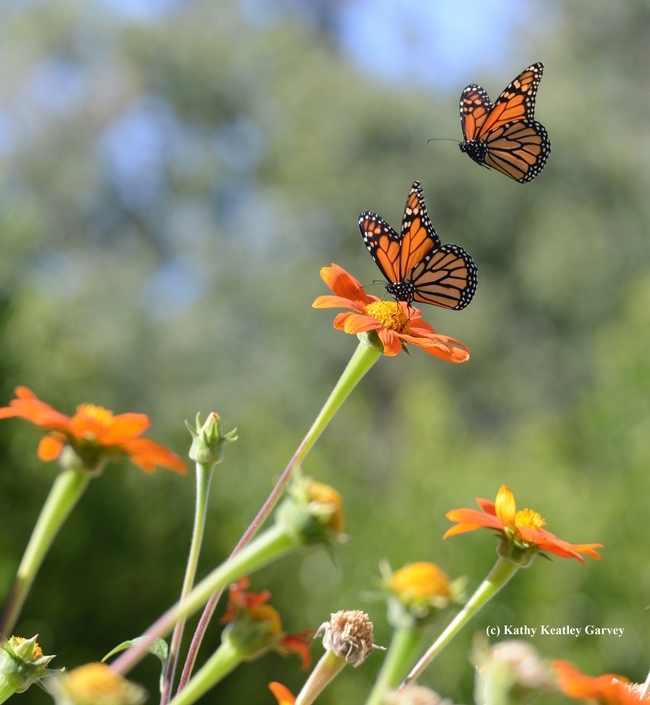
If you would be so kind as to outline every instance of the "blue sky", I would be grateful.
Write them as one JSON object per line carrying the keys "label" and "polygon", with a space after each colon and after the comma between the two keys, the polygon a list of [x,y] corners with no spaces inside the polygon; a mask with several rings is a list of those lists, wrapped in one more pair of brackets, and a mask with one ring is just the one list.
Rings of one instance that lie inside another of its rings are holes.
{"label": "blue sky", "polygon": [[[373,76],[393,82],[411,82],[446,88],[457,88],[459,83],[476,80],[487,73],[506,73],[509,79],[525,66],[518,64],[539,60],[539,57],[517,56],[517,48],[522,49],[517,39],[523,25],[537,27],[545,14],[539,0],[339,0],[338,28],[342,50]],[[193,0],[95,0],[106,8],[136,21],[154,21]],[[260,24],[270,23],[293,11],[308,15],[310,4],[316,0],[238,0],[245,16]],[[477,79],[467,77],[478,73]]]}

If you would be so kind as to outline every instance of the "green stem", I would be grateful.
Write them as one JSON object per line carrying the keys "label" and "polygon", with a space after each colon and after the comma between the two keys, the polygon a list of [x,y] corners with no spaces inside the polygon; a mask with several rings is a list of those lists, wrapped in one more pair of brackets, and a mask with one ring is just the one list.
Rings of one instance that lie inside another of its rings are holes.
{"label": "green stem", "polygon": [[379,674],[374,686],[367,700],[365,705],[383,705],[385,694],[390,690],[396,689],[408,671],[409,666],[413,663],[415,654],[422,638],[421,631],[412,629],[396,629],[393,634],[390,645]]}
{"label": "green stem", "polygon": [[[235,555],[245,547],[255,535],[281,497],[296,468],[305,457],[336,412],[359,381],[379,358],[382,353],[361,341],[319,414],[262,507],[233,550],[231,556]],[[210,622],[220,596],[217,591],[208,601],[192,641],[179,683],[180,691],[189,679],[205,632]]]}
{"label": "green stem", "polygon": [[242,659],[241,651],[232,645],[229,641],[225,641],[189,682],[182,691],[172,699],[169,705],[191,705],[241,663]]}
{"label": "green stem", "polygon": [[499,558],[490,573],[477,589],[461,611],[457,615],[415,666],[401,685],[400,690],[406,686],[417,677],[473,616],[512,578],[520,567],[503,558]]}
{"label": "green stem", "polygon": [[296,699],[295,705],[311,705],[318,696],[331,681],[343,668],[346,664],[345,659],[335,655],[331,650],[326,650],[318,663],[314,668],[308,679],[301,690]]}
{"label": "green stem", "polygon": [[[208,495],[214,471],[215,463],[204,464],[196,462],[196,495],[194,524],[192,538],[185,576],[182,588],[180,602],[184,600],[190,592],[193,586],[204,532]],[[161,705],[166,705],[170,699],[179,652],[186,620],[182,618],[177,623],[174,629],[170,646],[170,650],[166,668]]]}
{"label": "green stem", "polygon": [[11,697],[15,693],[17,689],[16,685],[11,683],[4,677],[0,676],[0,704],[3,703]]}
{"label": "green stem", "polygon": [[0,635],[10,636],[41,564],[46,554],[63,523],[83,493],[90,479],[90,473],[69,469],[62,472],[57,476],[39,516],[18,569],[10,596],[6,604],[0,623]]}
{"label": "green stem", "polygon": [[197,611],[214,592],[221,590],[231,583],[244,576],[248,575],[296,548],[296,539],[287,535],[282,527],[275,525],[267,530],[254,541],[214,570],[195,587],[183,601],[177,603],[158,619],[147,631],[140,642],[121,655],[111,666],[115,673],[125,673],[143,657],[154,640],[167,634],[178,620],[185,618]]}
{"label": "green stem", "polygon": [[332,418],[357,384],[383,353],[361,341],[356,350],[324,405],[264,505],[235,548],[233,554],[237,552],[250,541],[277,503],[291,478],[294,470],[304,459]]}

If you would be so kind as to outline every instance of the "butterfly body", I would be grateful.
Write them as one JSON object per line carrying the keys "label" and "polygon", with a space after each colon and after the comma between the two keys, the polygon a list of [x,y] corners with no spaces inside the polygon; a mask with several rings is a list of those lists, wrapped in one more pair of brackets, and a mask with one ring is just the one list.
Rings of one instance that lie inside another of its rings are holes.
{"label": "butterfly body", "polygon": [[410,304],[414,301],[457,310],[464,308],[471,300],[477,287],[477,269],[470,255],[461,247],[449,244],[443,246],[426,211],[421,185],[416,180],[409,193],[403,218],[401,233],[397,233],[388,223],[372,211],[365,211],[359,215],[359,227],[365,244],[380,270],[389,283],[386,287],[388,293],[397,300]]}
{"label": "butterfly body", "polygon": [[464,140],[459,144],[460,150],[482,166],[495,169],[521,183],[531,181],[543,168],[552,149],[546,128],[534,119],[536,93],[543,74],[543,63],[536,63],[527,68],[509,84],[493,105],[485,90],[476,84],[469,85],[462,92],[460,102],[460,117]]}

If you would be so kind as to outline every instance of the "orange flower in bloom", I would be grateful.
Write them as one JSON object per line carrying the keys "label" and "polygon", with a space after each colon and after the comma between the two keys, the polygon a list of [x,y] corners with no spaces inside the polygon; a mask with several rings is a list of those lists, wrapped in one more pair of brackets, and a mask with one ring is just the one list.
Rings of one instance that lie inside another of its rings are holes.
{"label": "orange flower in bloom", "polygon": [[278,682],[271,682],[268,687],[276,698],[278,702],[278,705],[295,705],[296,697],[283,685]]}
{"label": "orange flower in bloom", "polygon": [[552,662],[557,675],[559,688],[569,698],[586,701],[600,705],[637,705],[641,702],[650,702],[650,694],[641,699],[641,692],[642,686],[630,683],[626,678],[613,674],[608,674],[596,677],[592,677],[585,675],[569,662],[559,660]]}
{"label": "orange flower in bloom", "polygon": [[375,331],[384,348],[384,354],[391,356],[397,355],[409,343],[416,345],[430,354],[450,362],[460,363],[469,360],[469,349],[451,337],[437,334],[434,328],[421,319],[421,312],[404,302],[386,301],[367,294],[359,282],[336,263],[331,266],[322,268],[320,272],[322,278],[335,295],[318,296],[312,305],[316,308],[349,308],[351,311],[338,314],[334,321],[334,328],[353,334]]}
{"label": "orange flower in bloom", "polygon": [[38,447],[38,457],[45,462],[58,459],[66,445],[70,446],[88,469],[101,468],[106,460],[127,456],[135,464],[147,472],[153,472],[155,466],[167,467],[180,473],[186,473],[186,465],[178,456],[159,444],[149,439],[139,437],[150,425],[150,419],[144,414],[132,413],[114,415],[106,409],[89,404],[77,406],[77,413],[71,418],[39,400],[31,390],[23,386],[16,388],[16,398],[11,401],[9,406],[0,408],[0,418],[20,417],[50,431],[41,440]]}
{"label": "orange flower in bloom", "polygon": [[[266,604],[271,597],[271,593],[267,589],[260,593],[246,592],[250,582],[246,576],[229,587],[229,602],[225,613],[221,621],[225,623],[233,623],[241,616],[245,617],[244,622],[267,623],[266,631],[263,635],[256,628],[255,637],[269,643],[266,648],[274,648],[282,654],[295,653],[301,657],[303,671],[308,668],[311,660],[310,649],[313,630],[309,630],[293,635],[282,634],[283,630],[280,615],[274,608]],[[257,642],[255,646],[260,647]]]}
{"label": "orange flower in bloom", "polygon": [[467,509],[459,509],[451,511],[446,515],[448,519],[458,523],[444,534],[444,538],[481,528],[495,529],[506,544],[521,555],[530,556],[539,551],[547,551],[561,557],[575,558],[584,563],[581,553],[599,560],[601,556],[593,549],[602,548],[602,544],[590,544],[574,545],[560,539],[543,528],[547,522],[536,512],[527,508],[517,512],[513,494],[509,488],[502,486],[499,491],[495,503],[480,498],[476,500],[481,510]]}

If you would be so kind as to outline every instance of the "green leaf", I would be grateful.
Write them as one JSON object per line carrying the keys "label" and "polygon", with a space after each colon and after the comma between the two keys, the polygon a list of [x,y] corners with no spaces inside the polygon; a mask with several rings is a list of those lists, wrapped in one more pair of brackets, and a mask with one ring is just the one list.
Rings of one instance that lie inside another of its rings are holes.
{"label": "green leaf", "polygon": [[[162,663],[164,668],[167,661],[169,652],[169,647],[165,640],[158,638],[151,643],[148,649],[148,652],[158,657]],[[116,654],[140,643],[146,637],[139,637],[122,642],[107,654],[103,657],[102,661],[105,661],[112,656]]]}

